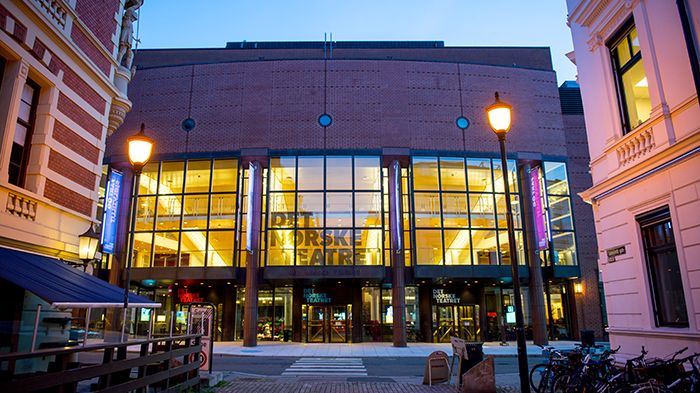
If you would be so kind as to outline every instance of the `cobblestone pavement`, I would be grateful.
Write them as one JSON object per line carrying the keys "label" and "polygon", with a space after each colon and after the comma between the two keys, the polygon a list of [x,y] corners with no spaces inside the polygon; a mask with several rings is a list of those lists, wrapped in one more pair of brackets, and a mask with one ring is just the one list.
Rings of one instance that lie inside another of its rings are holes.
{"label": "cobblestone pavement", "polygon": [[455,387],[447,385],[440,385],[430,386],[392,382],[351,382],[329,381],[294,381],[282,382],[276,381],[254,380],[246,378],[239,378],[229,382],[226,386],[220,387],[216,389],[216,393],[449,393],[456,393]]}
{"label": "cobblestone pavement", "polygon": [[[368,377],[346,378],[299,378],[277,377],[263,377],[247,376],[236,373],[232,373],[224,376],[225,382],[209,391],[219,393],[368,393],[458,393],[457,388],[453,385],[442,384],[433,386],[421,385],[422,378],[408,377]],[[519,392],[517,385],[517,374],[497,375],[497,393],[515,393]]]}

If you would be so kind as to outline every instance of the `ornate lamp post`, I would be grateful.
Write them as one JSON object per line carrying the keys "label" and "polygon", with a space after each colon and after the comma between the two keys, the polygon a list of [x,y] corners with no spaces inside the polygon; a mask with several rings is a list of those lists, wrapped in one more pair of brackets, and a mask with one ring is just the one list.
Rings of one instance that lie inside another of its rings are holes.
{"label": "ornate lamp post", "polygon": [[126,324],[126,317],[129,299],[128,297],[131,272],[131,263],[134,242],[133,235],[137,211],[136,196],[139,187],[141,171],[150,159],[153,150],[154,140],[145,136],[145,125],[143,122],[139,132],[127,139],[127,147],[128,157],[133,169],[134,176],[133,183],[133,196],[131,217],[130,224],[130,232],[132,233],[127,260],[126,271],[126,276],[124,284],[123,318],[121,340],[124,341]]}
{"label": "ornate lamp post", "polygon": [[100,235],[95,231],[92,222],[84,234],[79,235],[79,258],[84,262],[86,271],[90,263],[95,259],[100,240]]}
{"label": "ornate lamp post", "polygon": [[514,301],[516,316],[516,332],[519,374],[520,378],[521,392],[526,393],[530,393],[530,388],[528,378],[528,370],[524,324],[521,296],[520,280],[518,268],[518,263],[516,241],[515,237],[511,202],[509,181],[507,171],[506,150],[505,145],[506,135],[510,130],[512,118],[512,106],[499,100],[498,91],[495,94],[495,102],[486,108],[486,113],[488,120],[490,126],[498,138],[500,147],[501,161],[505,192],[506,204],[507,225],[509,244],[510,262],[511,262],[514,297]]}

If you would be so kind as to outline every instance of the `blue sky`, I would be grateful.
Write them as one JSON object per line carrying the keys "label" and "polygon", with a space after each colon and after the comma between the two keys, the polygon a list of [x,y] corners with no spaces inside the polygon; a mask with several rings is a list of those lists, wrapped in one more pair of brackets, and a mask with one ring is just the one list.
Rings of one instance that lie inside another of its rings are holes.
{"label": "blue sky", "polygon": [[324,32],[333,32],[333,40],[442,40],[449,46],[551,46],[553,63],[559,83],[576,78],[576,67],[563,55],[572,50],[571,36],[566,23],[566,0],[352,0],[339,1],[329,0],[202,0],[196,1],[174,0],[146,0],[141,9],[139,32],[140,48],[172,48],[205,47],[223,48],[228,41],[290,41],[323,40]]}

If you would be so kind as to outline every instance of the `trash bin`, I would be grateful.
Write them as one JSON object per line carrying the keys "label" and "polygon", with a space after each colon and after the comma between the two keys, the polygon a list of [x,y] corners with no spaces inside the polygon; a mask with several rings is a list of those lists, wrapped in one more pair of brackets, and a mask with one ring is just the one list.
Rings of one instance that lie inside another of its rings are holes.
{"label": "trash bin", "polygon": [[581,330],[580,333],[581,342],[582,346],[594,346],[595,344],[595,335],[593,330]]}
{"label": "trash bin", "polygon": [[290,329],[286,329],[284,330],[283,331],[283,341],[285,342],[289,342],[291,338],[291,333],[292,333]]}
{"label": "trash bin", "polygon": [[460,375],[462,375],[470,369],[479,363],[484,360],[483,343],[481,342],[474,342],[470,343],[466,343],[466,349],[467,359],[463,359],[461,365],[460,371]]}

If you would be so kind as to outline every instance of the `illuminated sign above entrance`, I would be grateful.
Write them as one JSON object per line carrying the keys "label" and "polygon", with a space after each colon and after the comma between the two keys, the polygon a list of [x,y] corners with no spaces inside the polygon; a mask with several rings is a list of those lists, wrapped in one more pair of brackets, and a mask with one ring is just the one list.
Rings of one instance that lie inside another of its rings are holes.
{"label": "illuminated sign above entrance", "polygon": [[443,289],[432,289],[432,295],[434,303],[439,304],[460,304],[460,298],[454,293],[448,293]]}
{"label": "illuminated sign above entrance", "polygon": [[303,294],[304,299],[305,303],[318,303],[327,304],[331,303],[331,297],[329,297],[327,293],[316,293],[314,289],[310,288],[305,288]]}

